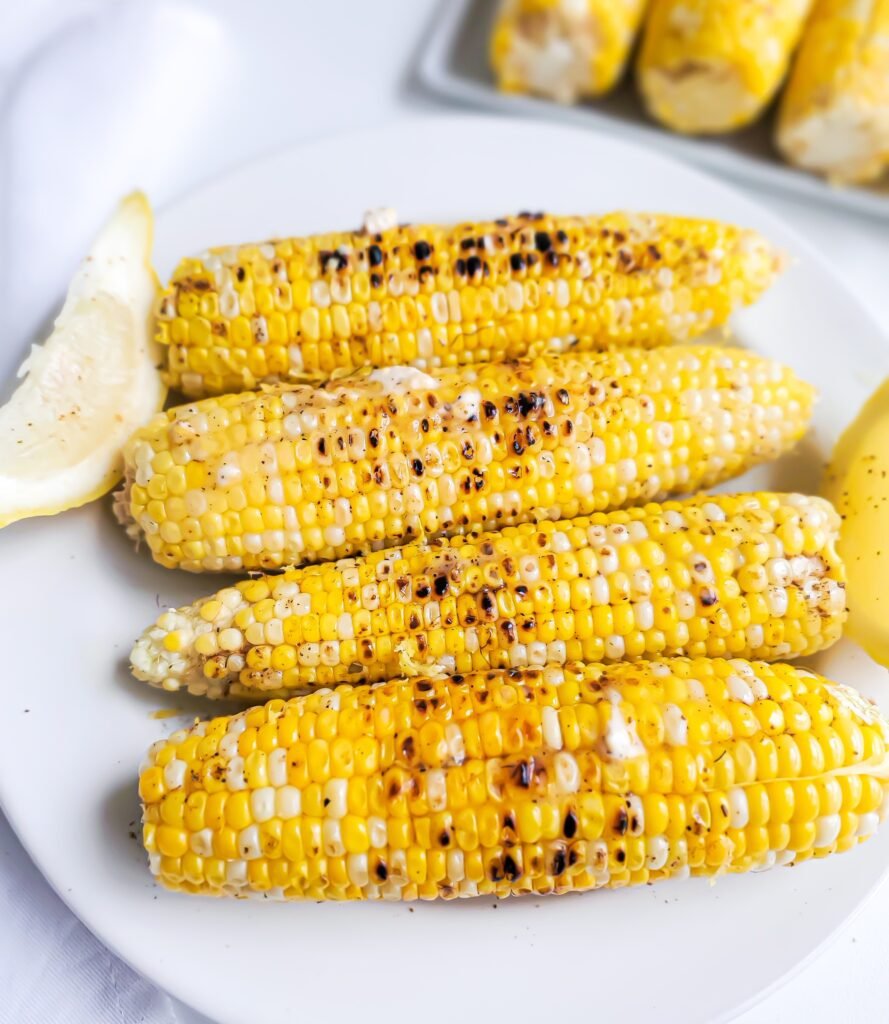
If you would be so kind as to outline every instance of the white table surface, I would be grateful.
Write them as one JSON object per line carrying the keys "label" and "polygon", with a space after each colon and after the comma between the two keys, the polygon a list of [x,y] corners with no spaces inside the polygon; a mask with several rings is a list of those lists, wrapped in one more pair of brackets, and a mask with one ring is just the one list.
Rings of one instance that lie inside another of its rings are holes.
{"label": "white table surface", "polygon": [[[441,102],[426,95],[411,74],[412,59],[440,0],[252,0],[32,0],[3,12],[0,43],[0,318],[0,380],[5,380],[59,300],[70,272],[116,196],[139,184],[158,205],[244,160],[298,141],[392,119],[407,110],[442,110]],[[137,1024],[195,1024],[199,1019],[136,976],[83,928],[44,882],[0,814],[0,1022],[12,1024]],[[785,985],[738,1019],[744,1024],[884,1020],[889,999],[889,886],[884,886],[830,947]],[[889,226],[760,191],[756,197],[828,254],[840,277],[889,329]],[[843,358],[843,338],[837,338],[837,359]],[[367,197],[375,205],[388,197]]]}

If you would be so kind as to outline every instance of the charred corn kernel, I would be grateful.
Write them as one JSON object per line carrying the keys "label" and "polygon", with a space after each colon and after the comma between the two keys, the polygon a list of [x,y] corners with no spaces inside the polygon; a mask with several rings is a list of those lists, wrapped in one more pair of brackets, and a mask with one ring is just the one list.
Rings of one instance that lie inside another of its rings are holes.
{"label": "charred corn kernel", "polygon": [[603,94],[614,85],[622,73],[645,7],[645,0],[629,0],[617,4],[604,0],[582,0],[578,3],[566,4],[556,0],[502,0],[491,38],[490,58],[499,88],[508,92],[532,93],[565,103]]}
{"label": "charred corn kernel", "polygon": [[824,175],[837,182],[863,182],[879,177],[889,163],[889,4],[886,0],[817,0],[805,31],[781,103],[775,139],[783,154],[794,164]]}
{"label": "charred corn kernel", "polygon": [[[166,612],[139,638],[130,658],[136,675],[158,686],[214,696],[252,696],[342,682],[375,682],[436,664],[450,672],[595,659],[635,659],[649,651],[649,640],[658,634],[653,604],[665,615],[684,616],[697,639],[658,645],[667,656],[689,647],[695,655],[719,656],[723,649],[712,619],[721,610],[731,619],[732,594],[744,591],[748,564],[737,546],[732,559],[708,558],[701,552],[754,535],[768,543],[773,577],[764,627],[813,616],[817,629],[784,633],[773,645],[767,642],[768,629],[743,633],[738,655],[769,660],[813,653],[838,639],[845,616],[844,569],[835,551],[839,522],[834,510],[820,498],[764,493],[696,498],[558,522],[544,522],[377,552],[353,561],[307,567],[264,578],[265,589],[257,592],[244,582],[185,608]],[[797,748],[782,741],[784,724],[790,733],[810,727],[809,712],[777,683],[774,700],[760,702],[755,712],[743,701],[754,694],[748,681],[735,673],[728,686],[739,701],[730,709],[735,730],[775,734],[778,759],[789,771],[799,758]],[[226,664],[209,680],[200,639],[227,632],[234,618],[256,615],[250,594],[272,607],[261,634],[242,633],[231,672]],[[666,582],[663,593],[640,599],[634,606],[620,604],[626,573],[615,567],[614,538],[622,551],[638,553],[633,585],[647,592],[660,565],[691,584],[691,572],[708,577],[696,595]],[[317,641],[305,639],[308,620],[325,618],[331,594],[351,594],[351,609],[330,616],[324,677],[305,657]],[[813,538],[805,556],[797,556],[794,574],[773,567],[786,560],[775,523],[806,520]],[[359,616],[376,613],[384,587],[390,607],[404,610],[395,630],[388,616],[378,632],[361,639],[364,658],[357,662],[348,644],[362,629]],[[522,607],[541,594],[560,596],[560,639],[550,632],[546,615]],[[623,608],[630,608],[643,640],[635,651],[620,646],[615,621]],[[706,740],[711,720],[691,709],[684,726],[694,740]],[[564,742],[570,748],[579,742],[573,709],[559,715]],[[430,725],[420,741],[444,754],[449,742],[438,726]],[[664,721],[657,717],[638,723],[644,739],[659,742]],[[188,638],[172,658],[163,641],[170,628]],[[340,718],[349,740],[361,733],[360,713]],[[565,580],[571,558],[584,562],[586,579]],[[348,775],[352,767],[331,747],[332,773]],[[842,741],[864,753],[859,734],[850,725]],[[373,749],[343,747],[343,757],[373,757]],[[275,665],[278,650],[294,652],[290,669]],[[255,739],[249,729],[238,739],[242,756]],[[253,657],[258,645],[272,650],[261,668]],[[683,537],[687,553],[671,555],[672,540]],[[428,708],[421,703],[415,710],[415,724],[422,728]],[[255,741],[271,749],[272,733],[259,731]],[[600,600],[588,621],[582,606]],[[210,622],[202,610],[206,605],[219,606]],[[363,574],[375,582],[361,586],[350,582]]]}
{"label": "charred corn kernel", "polygon": [[[422,370],[519,357],[549,343],[592,349],[619,343],[646,346],[690,338],[726,321],[734,308],[753,301],[770,285],[781,265],[775,249],[757,233],[712,221],[634,213],[618,213],[597,217],[556,217],[529,214],[455,226],[405,225],[380,232],[337,233],[208,252],[180,264],[157,306],[156,335],[167,353],[167,377],[174,387],[191,397],[253,389],[264,380],[287,381],[323,380],[335,373],[373,366],[414,366]],[[243,358],[269,349],[268,316],[249,312],[265,276],[274,292],[306,283],[306,309],[284,322],[280,365]],[[362,308],[361,329],[334,342],[330,326],[349,303]],[[201,320],[193,305],[197,296],[219,296],[219,312],[212,317],[210,335],[194,326]],[[180,444],[200,446],[195,419],[183,419],[175,432]],[[353,281],[368,272],[375,289],[369,297],[356,295]],[[186,489],[183,508],[225,519],[221,509],[189,503]],[[136,482],[143,490],[156,479],[145,470]],[[402,375],[381,374],[385,386],[396,386]],[[184,463],[186,480],[207,474]],[[287,260],[285,250],[300,256]]]}
{"label": "charred corn kernel", "polygon": [[767,5],[759,0],[653,0],[645,26],[638,67],[640,89],[650,113],[664,124],[683,133],[716,133],[734,130],[753,121],[766,107],[782,83],[811,5],[811,0],[775,0]]}
{"label": "charred corn kernel", "polygon": [[[128,509],[128,530],[134,538],[143,537],[157,561],[195,571],[276,569],[289,564],[322,561],[435,536],[451,536],[474,529],[496,529],[538,518],[542,481],[555,488],[547,505],[550,517],[568,518],[714,484],[786,450],[805,430],[813,400],[812,389],[775,362],[743,350],[698,346],[544,357],[522,362],[438,371],[436,376],[395,369],[336,381],[323,388],[276,386],[257,392],[210,399],[162,413],[129,440],[125,456],[128,476],[118,501]],[[202,458],[209,480],[186,497],[229,507],[225,537],[200,535],[185,547],[166,544],[156,527],[169,514],[164,502],[137,503],[131,484],[161,454],[172,449],[178,458]],[[261,628],[266,645],[311,643],[297,654],[297,666],[318,670],[332,656],[316,613],[281,634],[275,618],[263,623],[233,615],[218,633],[211,680],[248,639],[255,644]],[[358,589],[367,610],[356,636],[359,661],[370,661],[360,641],[390,628],[377,586],[369,581]],[[335,466],[347,462],[356,470],[363,494],[384,526],[379,536],[364,508],[340,492]],[[277,508],[287,529],[254,528],[246,514]],[[567,584],[551,597],[557,612],[571,603],[571,587]],[[610,547],[600,560],[617,572],[621,561]],[[177,424],[191,423],[191,441],[178,441]],[[658,603],[642,609],[642,623],[660,613]],[[717,608],[710,615],[728,629],[728,611]],[[677,618],[667,615],[655,628],[673,627]],[[260,483],[261,496],[247,494],[251,482]],[[728,564],[735,555],[727,551],[713,554]],[[577,588],[578,614],[587,595]],[[214,628],[227,614],[221,610],[211,624]],[[164,648],[170,662],[180,652]],[[616,634],[614,650],[625,644]]]}
{"label": "charred corn kernel", "polygon": [[[145,842],[152,869],[164,884],[189,891],[264,892],[279,898],[421,898],[575,890],[643,883],[686,873],[709,876],[800,861],[849,848],[875,831],[889,792],[886,748],[889,726],[877,709],[856,693],[805,670],[758,661],[678,658],[647,662],[496,669],[317,691],[217,720],[219,754],[207,756],[236,788],[207,795],[200,763],[187,799],[179,788],[156,797],[157,768],[164,774],[180,749],[201,751],[191,740],[208,735],[204,722],[153,746],[140,780]],[[260,736],[269,724],[299,747],[324,721],[325,740],[315,735],[308,747],[377,743],[380,757],[370,776],[332,777],[295,786],[273,761],[280,749],[288,761],[291,748],[278,746],[270,757],[267,785],[243,785],[237,741],[250,728]],[[801,777],[775,779],[774,753],[780,740],[800,746]],[[730,711],[737,705],[751,712],[752,734],[735,735]],[[822,750],[825,718],[841,723],[828,761]],[[418,741],[425,726],[436,725],[448,748],[444,751]],[[577,722],[576,745],[570,750],[560,726],[563,717]],[[484,718],[473,753],[466,735]],[[652,769],[657,758],[671,765],[670,771]],[[492,736],[512,745],[505,754]],[[414,726],[420,703],[424,727]],[[227,884],[219,886],[221,861]],[[877,752],[862,760],[859,749]],[[862,738],[845,743],[855,729]]]}

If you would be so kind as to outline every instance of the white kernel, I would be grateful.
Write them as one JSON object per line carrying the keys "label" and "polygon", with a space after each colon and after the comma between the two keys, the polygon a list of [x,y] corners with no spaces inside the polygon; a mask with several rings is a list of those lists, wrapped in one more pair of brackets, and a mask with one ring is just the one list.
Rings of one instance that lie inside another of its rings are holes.
{"label": "white kernel", "polygon": [[187,763],[182,760],[173,758],[165,767],[163,773],[164,783],[167,789],[172,790],[180,788],[184,785],[187,768]]}
{"label": "white kernel", "polygon": [[765,592],[766,603],[771,616],[776,617],[784,616],[787,612],[788,606],[788,595],[785,588],[773,585],[770,585]]}
{"label": "white kernel", "polygon": [[880,821],[879,814],[875,812],[870,812],[859,816],[857,828],[855,833],[856,837],[863,838],[873,835],[878,829]]}
{"label": "white kernel", "polygon": [[326,856],[331,857],[340,857],[346,852],[342,839],[340,823],[338,819],[326,818],[322,822],[322,840],[323,850]]}
{"label": "white kernel", "polygon": [[237,842],[238,852],[244,860],[252,860],[261,857],[261,848],[258,825],[252,824],[239,831]]}
{"label": "white kernel", "polygon": [[625,485],[631,483],[636,479],[637,473],[636,461],[630,458],[619,460],[615,468],[616,476],[619,483]]}
{"label": "white kernel", "polygon": [[815,822],[816,830],[814,842],[814,847],[818,849],[831,846],[837,839],[840,833],[841,827],[841,818],[839,814],[833,814],[818,817]]}
{"label": "white kernel", "polygon": [[727,793],[727,799],[729,807],[730,821],[730,827],[737,829],[746,828],[749,822],[749,807],[746,792],[741,786],[730,788]]}
{"label": "white kernel", "polygon": [[681,709],[675,704],[669,703],[664,706],[663,713],[666,740],[672,746],[683,746],[688,744],[688,722]]}
{"label": "white kernel", "polygon": [[451,722],[445,728],[445,737],[451,761],[456,765],[461,765],[465,760],[465,748],[462,731],[458,724]]}
{"label": "white kernel", "polygon": [[231,861],[226,864],[226,884],[238,888],[247,884],[247,866],[246,861],[240,859]]}
{"label": "white kernel", "polygon": [[595,576],[590,579],[591,599],[593,605],[600,606],[604,606],[610,604],[610,591],[607,577],[601,571]]}
{"label": "white kernel", "polygon": [[663,868],[667,860],[669,852],[669,844],[667,840],[664,836],[651,836],[646,841],[646,867],[650,870],[659,870]]}
{"label": "white kernel", "polygon": [[226,787],[231,791],[240,791],[247,788],[247,783],[244,771],[244,759],[240,756],[236,756],[231,759],[226,767],[225,774]]}
{"label": "white kernel", "polygon": [[453,885],[462,881],[465,877],[465,868],[463,851],[459,850],[449,850],[447,856],[447,878],[449,883]]}
{"label": "white kernel", "polygon": [[275,802],[276,804],[276,812],[279,817],[285,820],[299,816],[301,812],[301,791],[296,787],[289,785],[285,785],[276,790]]}
{"label": "white kernel", "polygon": [[251,793],[250,800],[252,815],[255,821],[260,823],[270,819],[274,816],[275,810],[275,789],[270,786],[258,788]]}
{"label": "white kernel", "polygon": [[310,289],[311,301],[314,306],[321,308],[326,308],[330,306],[331,302],[330,288],[325,280],[320,279],[313,282]]}
{"label": "white kernel", "polygon": [[727,677],[726,683],[730,697],[747,705],[752,705],[754,702],[754,694],[749,682],[738,674],[733,674]]}
{"label": "white kernel", "polygon": [[441,769],[433,769],[426,772],[426,796],[430,811],[437,812],[444,810],[447,805],[446,773]]}
{"label": "white kernel", "polygon": [[563,745],[563,739],[558,714],[555,708],[548,706],[544,706],[541,714],[543,739],[547,746],[553,749],[560,750]]}
{"label": "white kernel", "polygon": [[625,651],[625,643],[623,637],[616,635],[612,635],[606,638],[604,645],[604,651],[605,657],[609,660],[620,660],[624,657]]}
{"label": "white kernel", "polygon": [[385,819],[375,816],[368,817],[368,825],[369,841],[372,848],[377,849],[381,849],[386,847],[388,843],[388,833]]}
{"label": "white kernel", "polygon": [[634,615],[636,627],[641,631],[646,632],[654,628],[654,608],[653,603],[649,600],[637,601],[634,605]]}
{"label": "white kernel", "polygon": [[562,750],[554,756],[554,763],[556,790],[560,794],[577,792],[580,785],[580,772],[575,758],[570,752]]}
{"label": "white kernel", "polygon": [[191,851],[199,856],[208,857],[212,856],[213,850],[213,831],[209,828],[205,828],[191,834],[189,844]]}
{"label": "white kernel", "polygon": [[644,834],[644,808],[641,798],[635,794],[630,794],[626,800],[629,819],[629,829],[628,834],[635,837],[640,836]]}
{"label": "white kernel", "polygon": [[347,798],[348,780],[344,778],[332,778],[325,783],[323,791],[324,803],[324,812],[327,817],[337,819],[344,817],[347,811]]}

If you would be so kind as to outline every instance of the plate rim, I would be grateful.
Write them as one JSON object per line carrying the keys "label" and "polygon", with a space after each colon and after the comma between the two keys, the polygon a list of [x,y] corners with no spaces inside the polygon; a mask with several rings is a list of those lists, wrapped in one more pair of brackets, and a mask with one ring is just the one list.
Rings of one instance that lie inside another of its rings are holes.
{"label": "plate rim", "polygon": [[[431,122],[459,127],[467,122],[495,125],[528,131],[533,130],[584,135],[576,126],[546,120],[537,122],[475,111],[454,113],[410,114],[388,119],[379,124],[356,131],[327,133],[247,159],[215,176],[210,176],[161,205],[155,212],[157,220],[175,217],[177,207],[188,202],[202,191],[244,174],[251,174],[257,167],[292,158],[306,150],[349,139],[374,138],[382,132],[399,132],[428,129]],[[833,286],[869,325],[867,346],[889,373],[889,334],[865,305],[860,302],[843,278],[835,274],[828,261],[817,249],[779,216],[725,182],[666,153],[650,153],[636,141],[610,136],[597,141],[645,156],[650,163],[659,163],[679,170],[685,177],[704,182],[714,199],[723,194],[731,203],[748,208],[753,218],[777,234],[782,245],[791,245],[795,254],[803,256],[831,279]],[[109,938],[86,904],[81,909],[81,899],[65,892],[61,880],[45,868],[14,811],[9,789],[0,772],[0,804],[17,838],[40,872],[64,903],[98,940],[139,974],[200,1013],[206,1012],[195,1002],[193,992],[184,993],[179,985],[157,980],[166,970],[149,971],[123,951],[114,938]],[[716,1020],[728,1021],[761,1002],[824,952],[851,923],[867,902],[889,878],[888,864],[862,897],[815,947],[769,985],[753,994],[744,1002],[723,1012]]]}

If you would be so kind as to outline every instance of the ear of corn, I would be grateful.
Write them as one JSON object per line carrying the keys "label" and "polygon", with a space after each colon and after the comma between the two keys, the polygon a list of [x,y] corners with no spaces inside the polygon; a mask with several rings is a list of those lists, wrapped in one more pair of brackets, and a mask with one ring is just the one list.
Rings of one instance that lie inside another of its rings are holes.
{"label": "ear of corn", "polygon": [[499,87],[505,91],[533,93],[565,103],[606,93],[620,77],[636,35],[645,6],[645,0],[578,0],[569,4],[558,0],[502,0],[491,38],[491,62]]}
{"label": "ear of corn", "polygon": [[647,19],[639,60],[639,85],[650,114],[669,127],[684,133],[714,133],[730,131],[752,122],[772,99],[783,79],[811,5],[810,0],[775,0],[766,4],[759,0],[653,0]]}
{"label": "ear of corn", "polygon": [[787,158],[802,167],[822,173],[839,182],[867,181],[879,176],[889,164],[889,0],[820,0],[806,29],[782,103],[776,137],[777,144]]}
{"label": "ear of corn", "polygon": [[118,498],[119,511],[135,538],[144,537],[157,562],[194,571],[264,569],[347,556],[402,543],[543,519],[567,518],[715,484],[786,450],[806,430],[813,390],[779,364],[744,350],[697,347],[542,357],[532,361],[439,371],[433,378],[416,370],[384,369],[322,388],[277,386],[258,393],[223,396],[163,412],[133,436],[125,451],[126,483]]}
{"label": "ear of corn", "polygon": [[376,233],[346,232],[214,250],[180,264],[157,306],[157,339],[166,346],[168,382],[189,397],[255,388],[262,381],[327,379],[334,374],[370,366],[412,365],[424,369],[518,357],[551,342],[591,349],[617,344],[647,346],[691,338],[726,321],[735,307],[754,301],[772,282],[781,262],[775,250],[758,233],[706,220],[618,213],[602,217],[555,217],[535,214],[453,226],[406,225]]}
{"label": "ear of corn", "polygon": [[791,666],[739,661],[680,660],[504,671],[322,691],[199,724],[154,744],[139,777],[144,840],[152,873],[166,886],[190,892],[291,899],[404,899],[576,891],[790,865],[848,850],[875,832],[886,812],[889,727],[876,708],[853,691]]}
{"label": "ear of corn", "polygon": [[183,609],[166,611],[135,645],[131,658],[135,675],[156,685],[214,696],[260,698],[319,686],[369,682],[433,671],[466,674],[473,671],[678,654],[778,659],[813,653],[839,638],[845,615],[844,572],[835,550],[840,519],[825,500],[797,495],[753,494],[705,497],[553,523],[531,524],[429,544],[420,544],[241,582]]}

